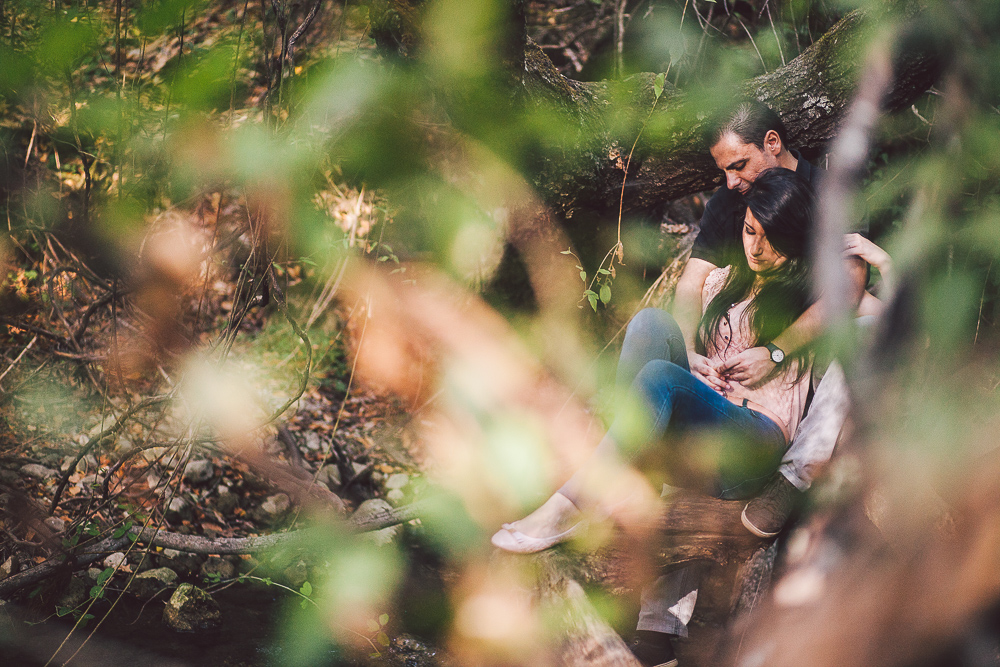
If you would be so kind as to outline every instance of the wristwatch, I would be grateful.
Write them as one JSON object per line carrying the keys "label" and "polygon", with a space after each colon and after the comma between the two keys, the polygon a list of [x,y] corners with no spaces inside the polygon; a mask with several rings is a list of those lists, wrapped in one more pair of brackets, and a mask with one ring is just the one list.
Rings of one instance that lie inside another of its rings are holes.
{"label": "wristwatch", "polygon": [[770,359],[776,364],[780,363],[784,360],[785,356],[784,351],[779,348],[773,343],[769,343],[765,345],[770,354]]}

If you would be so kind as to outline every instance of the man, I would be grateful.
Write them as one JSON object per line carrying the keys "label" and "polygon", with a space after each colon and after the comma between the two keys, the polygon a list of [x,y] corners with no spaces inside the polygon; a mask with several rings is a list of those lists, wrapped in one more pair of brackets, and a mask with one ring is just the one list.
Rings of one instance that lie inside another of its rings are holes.
{"label": "man", "polygon": [[[761,172],[777,167],[795,171],[816,187],[824,171],[805,161],[798,152],[787,148],[787,130],[775,112],[757,101],[742,102],[710,127],[711,155],[727,180],[708,201],[689,260],[679,280],[674,300],[674,315],[684,333],[691,372],[716,389],[729,391],[735,382],[751,386],[766,377],[781,359],[813,341],[821,331],[823,316],[822,297],[769,344],[749,349],[716,366],[694,351],[694,334],[701,316],[702,292],[708,273],[743,257],[742,234],[745,211],[742,197]],[[750,531],[764,538],[777,535],[821,466],[830,456],[847,409],[846,383],[838,365],[832,364],[816,391],[810,411],[800,423],[781,468],[761,494],[749,502],[743,512],[743,523]],[[644,666],[671,667],[677,664],[670,642],[671,636],[685,636],[693,612],[701,571],[687,567],[660,578],[644,592],[633,652]],[[856,306],[862,298],[867,280],[867,264],[856,256],[844,259],[850,287],[848,302]]]}

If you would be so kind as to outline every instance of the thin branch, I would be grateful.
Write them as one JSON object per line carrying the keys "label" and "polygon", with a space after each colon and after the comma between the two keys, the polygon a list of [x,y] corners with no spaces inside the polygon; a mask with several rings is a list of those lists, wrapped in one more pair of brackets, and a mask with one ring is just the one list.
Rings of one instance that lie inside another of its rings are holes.
{"label": "thin branch", "polygon": [[28,350],[34,345],[38,338],[37,333],[27,345],[9,365],[5,371],[0,376],[0,383],[8,374],[17,364]]}
{"label": "thin branch", "polygon": [[284,294],[272,270],[266,274],[271,280],[272,286],[275,292],[275,302],[289,324],[302,341],[306,352],[306,363],[302,373],[300,385],[298,391],[281,406],[269,416],[265,423],[271,423],[275,421],[293,404],[301,398],[307,387],[311,372],[312,358],[312,345],[307,333],[303,330],[292,316],[288,309]]}
{"label": "thin branch", "polygon": [[99,444],[117,435],[125,426],[128,420],[138,411],[165,401],[172,396],[168,394],[148,398],[128,409],[119,417],[113,425],[90,438],[86,444],[82,446],[80,450],[63,475],[53,497],[49,510],[49,515],[53,514],[56,509],[70,477],[73,473],[80,460]]}
{"label": "thin branch", "polygon": [[740,25],[741,25],[748,36],[764,68],[765,74],[767,71],[767,65],[761,53],[758,48],[752,35],[747,27],[739,17],[736,17]]}

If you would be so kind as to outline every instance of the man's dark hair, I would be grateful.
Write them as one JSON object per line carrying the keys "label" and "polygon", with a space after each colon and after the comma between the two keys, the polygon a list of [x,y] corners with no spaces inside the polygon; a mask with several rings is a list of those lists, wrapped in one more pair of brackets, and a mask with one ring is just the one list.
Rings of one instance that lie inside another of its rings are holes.
{"label": "man's dark hair", "polygon": [[709,124],[708,133],[709,145],[713,146],[719,142],[725,134],[734,133],[743,143],[752,144],[763,151],[765,135],[772,130],[778,134],[783,146],[787,149],[787,131],[778,114],[766,105],[756,100],[747,100],[723,111]]}

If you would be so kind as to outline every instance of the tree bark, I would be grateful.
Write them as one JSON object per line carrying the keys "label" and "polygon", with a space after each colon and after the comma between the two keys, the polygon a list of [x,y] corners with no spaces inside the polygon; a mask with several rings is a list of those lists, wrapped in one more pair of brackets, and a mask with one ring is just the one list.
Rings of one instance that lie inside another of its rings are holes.
{"label": "tree bark", "polygon": [[[540,109],[555,109],[562,125],[552,130],[550,144],[538,146],[526,169],[545,200],[573,227],[587,227],[608,212],[617,212],[627,157],[634,140],[642,133],[629,167],[623,206],[625,212],[659,213],[666,202],[716,187],[721,179],[702,138],[705,110],[696,108],[686,94],[667,84],[658,102],[654,91],[654,73],[637,74],[621,81],[580,82],[562,76],[545,53],[525,36],[522,3],[513,3],[507,41],[524,40],[524,60],[509,57],[509,43],[504,43],[502,61],[514,69],[511,77],[525,114]],[[836,133],[863,64],[868,34],[876,19],[857,9],[843,18],[822,37],[787,65],[744,82],[730,97],[754,97],[775,108],[788,128],[791,147],[801,150],[807,158],[816,156]],[[888,111],[907,107],[933,84],[942,70],[942,59],[926,40],[912,40],[896,55],[892,87],[886,96]],[[423,3],[418,0],[381,0],[372,7],[373,34],[382,47],[409,59],[419,50]]]}

